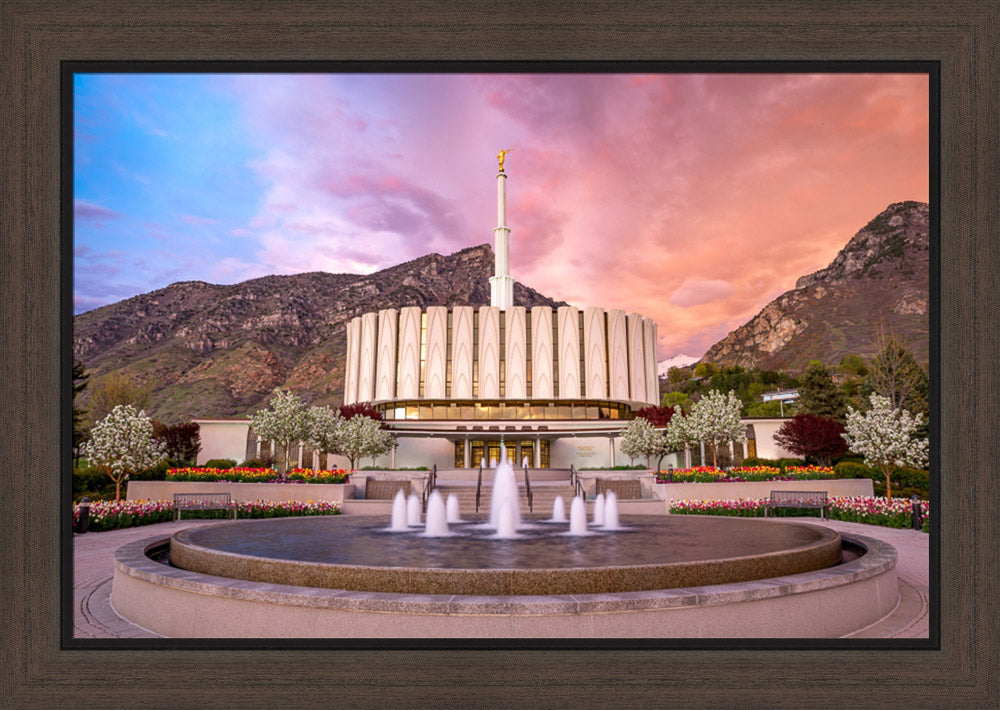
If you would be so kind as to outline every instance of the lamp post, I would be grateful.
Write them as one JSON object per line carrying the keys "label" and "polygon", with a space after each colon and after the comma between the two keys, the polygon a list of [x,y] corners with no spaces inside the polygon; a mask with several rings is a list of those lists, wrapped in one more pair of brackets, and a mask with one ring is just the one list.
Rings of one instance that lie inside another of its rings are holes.
{"label": "lamp post", "polygon": [[86,533],[89,525],[90,501],[89,497],[83,497],[79,504],[79,512],[76,532],[80,534]]}

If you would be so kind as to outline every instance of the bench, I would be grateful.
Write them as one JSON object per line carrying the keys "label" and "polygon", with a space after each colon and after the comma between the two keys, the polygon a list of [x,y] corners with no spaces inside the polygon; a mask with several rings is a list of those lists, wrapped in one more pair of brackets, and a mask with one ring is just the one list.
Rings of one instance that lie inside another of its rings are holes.
{"label": "bench", "polygon": [[766,517],[769,509],[780,508],[819,508],[821,520],[825,518],[825,510],[828,504],[826,491],[771,491],[769,500],[765,502],[764,518]]}
{"label": "bench", "polygon": [[209,510],[231,510],[233,514],[233,520],[237,519],[237,506],[232,500],[230,493],[175,493],[173,497],[175,512],[175,521],[180,519],[182,511]]}
{"label": "bench", "polygon": [[399,490],[403,490],[405,496],[409,497],[411,490],[411,485],[409,480],[380,480],[371,478],[367,480],[365,488],[365,499],[370,500],[391,500],[395,498],[396,494]]}
{"label": "bench", "polygon": [[605,494],[610,491],[615,493],[616,497],[620,500],[630,500],[642,498],[641,484],[639,480],[631,479],[596,479],[596,494]]}

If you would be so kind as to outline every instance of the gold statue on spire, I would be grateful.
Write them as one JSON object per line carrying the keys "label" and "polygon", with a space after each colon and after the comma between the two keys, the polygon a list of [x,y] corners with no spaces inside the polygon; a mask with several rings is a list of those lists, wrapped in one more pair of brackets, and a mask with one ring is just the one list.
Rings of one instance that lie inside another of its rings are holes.
{"label": "gold statue on spire", "polygon": [[504,172],[504,162],[506,154],[510,152],[511,148],[506,150],[501,149],[497,156],[499,167],[499,172]]}

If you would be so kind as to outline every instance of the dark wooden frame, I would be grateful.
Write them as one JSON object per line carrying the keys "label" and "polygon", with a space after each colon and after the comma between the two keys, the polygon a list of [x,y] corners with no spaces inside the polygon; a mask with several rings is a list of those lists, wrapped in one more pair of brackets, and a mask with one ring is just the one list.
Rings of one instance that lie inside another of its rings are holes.
{"label": "dark wooden frame", "polygon": [[[998,152],[1000,4],[995,0],[800,3],[681,2],[631,5],[585,2],[536,10],[532,5],[413,5],[396,0],[362,3],[334,2],[246,3],[206,0],[173,2],[0,2],[0,184],[3,196],[0,229],[0,323],[0,427],[4,473],[0,481],[4,545],[0,545],[3,662],[0,696],[9,707],[157,707],[181,684],[186,702],[197,707],[346,705],[351,706],[542,706],[646,705],[799,707],[813,705],[992,707],[998,696],[998,588],[995,462],[999,400],[995,370],[998,341]],[[940,648],[893,645],[799,651],[787,643],[780,648],[658,649],[637,644],[613,650],[510,650],[296,650],[240,648],[207,653],[181,649],[151,651],[124,643],[106,650],[67,650],[60,643],[60,531],[67,523],[56,482],[68,439],[59,414],[67,411],[69,370],[61,367],[61,280],[71,276],[71,261],[60,240],[59,80],[61,60],[262,60],[566,60],[915,60],[941,62],[940,244],[940,370],[931,387],[939,425],[937,482],[948,490],[939,507],[940,534],[932,538],[932,581],[940,570]]]}

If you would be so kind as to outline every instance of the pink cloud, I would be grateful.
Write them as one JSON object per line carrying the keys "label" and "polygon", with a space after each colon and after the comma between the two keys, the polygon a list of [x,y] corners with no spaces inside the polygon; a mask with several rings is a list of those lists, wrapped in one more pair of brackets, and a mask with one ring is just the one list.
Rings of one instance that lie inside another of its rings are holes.
{"label": "pink cloud", "polygon": [[507,158],[511,267],[514,278],[554,298],[637,311],[654,318],[660,326],[662,355],[702,352],[804,274],[826,266],[857,230],[892,202],[928,199],[928,101],[926,76],[838,75],[636,75],[632,76],[462,75],[419,77],[307,77],[281,82],[233,82],[245,102],[247,119],[266,155],[250,167],[269,187],[249,227],[262,230],[256,259],[282,269],[372,270],[434,251],[445,253],[494,240],[496,150],[514,148]]}
{"label": "pink cloud", "polygon": [[700,305],[727,298],[733,293],[734,289],[728,282],[715,279],[704,280],[692,279],[686,279],[681,286],[670,295],[669,302],[673,305],[683,308]]}

